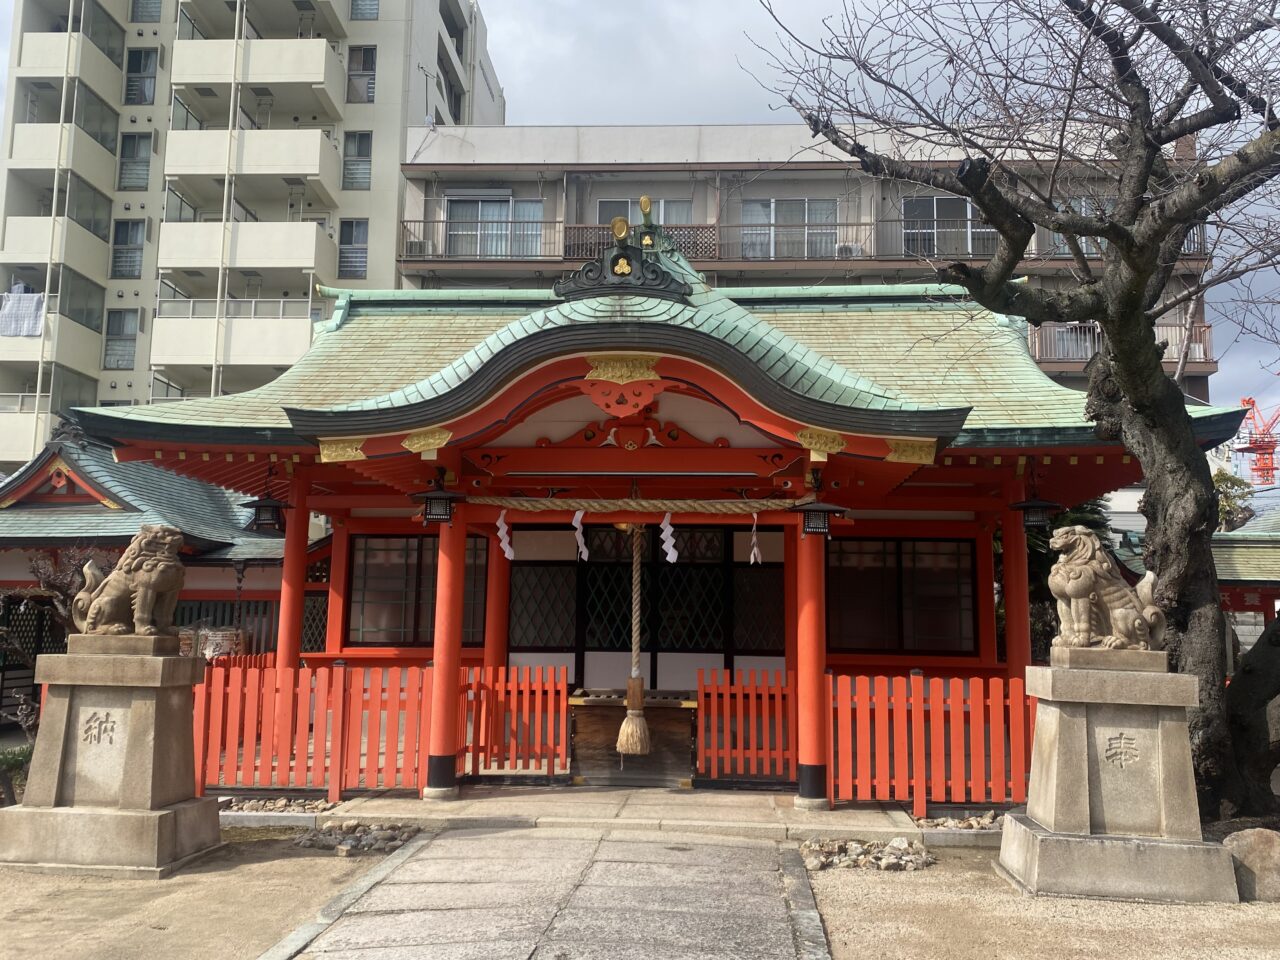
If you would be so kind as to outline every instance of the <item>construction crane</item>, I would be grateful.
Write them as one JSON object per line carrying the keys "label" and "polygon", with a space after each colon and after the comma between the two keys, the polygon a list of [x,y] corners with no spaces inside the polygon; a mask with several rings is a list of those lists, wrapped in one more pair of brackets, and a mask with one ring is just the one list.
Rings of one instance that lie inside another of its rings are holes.
{"label": "construction crane", "polygon": [[1251,479],[1255,486],[1271,486],[1275,484],[1275,454],[1277,447],[1276,427],[1280,419],[1280,407],[1273,408],[1268,416],[1261,411],[1252,397],[1244,397],[1241,403],[1248,411],[1242,424],[1239,441],[1234,450],[1251,456],[1250,469]]}

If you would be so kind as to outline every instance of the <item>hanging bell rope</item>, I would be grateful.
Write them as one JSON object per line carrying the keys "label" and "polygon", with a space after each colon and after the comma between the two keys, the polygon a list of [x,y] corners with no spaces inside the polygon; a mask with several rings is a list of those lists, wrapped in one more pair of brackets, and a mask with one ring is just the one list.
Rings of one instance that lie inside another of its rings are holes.
{"label": "hanging bell rope", "polygon": [[569,511],[599,514],[622,512],[719,514],[723,515],[748,514],[779,510],[787,510],[813,502],[816,498],[811,493],[795,499],[776,498],[772,499],[712,500],[623,498],[619,499],[541,498],[473,496],[467,498],[467,503],[528,512]]}
{"label": "hanging bell rope", "polygon": [[631,528],[631,670],[627,685],[626,700],[626,714],[619,732],[616,748],[620,755],[647,755],[650,751],[650,737],[644,714],[644,682],[641,672],[641,599],[642,559],[644,544],[644,527],[634,524]]}

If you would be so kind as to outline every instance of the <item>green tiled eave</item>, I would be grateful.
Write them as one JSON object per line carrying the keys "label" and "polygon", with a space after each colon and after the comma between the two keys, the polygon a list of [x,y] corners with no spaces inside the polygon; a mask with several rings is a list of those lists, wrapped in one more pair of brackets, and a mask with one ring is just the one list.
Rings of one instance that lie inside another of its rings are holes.
{"label": "green tiled eave", "polygon": [[[147,406],[93,409],[85,419],[93,433],[126,437],[167,436],[265,444],[302,443],[285,411],[376,411],[425,402],[465,383],[498,353],[540,330],[604,329],[613,324],[676,326],[713,336],[769,370],[785,388],[814,401],[873,411],[953,410],[972,407],[955,445],[1007,447],[1097,443],[1084,413],[1085,396],[1046,377],[1029,355],[1024,321],[996,315],[959,299],[959,289],[935,284],[711,289],[681,258],[671,257],[663,262],[693,287],[688,304],[636,296],[613,296],[566,302],[543,290],[471,290],[321,291],[338,298],[332,320],[317,326],[310,351],[272,383],[246,393]],[[1227,421],[1239,411],[1200,407],[1189,410],[1207,433],[1233,433]]]}

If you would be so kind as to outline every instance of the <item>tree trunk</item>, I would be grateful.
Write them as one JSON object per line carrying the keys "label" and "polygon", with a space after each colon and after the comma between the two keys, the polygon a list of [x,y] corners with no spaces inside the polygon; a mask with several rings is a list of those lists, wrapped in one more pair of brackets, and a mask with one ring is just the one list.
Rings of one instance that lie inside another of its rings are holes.
{"label": "tree trunk", "polygon": [[1271,786],[1271,777],[1280,759],[1280,699],[1280,643],[1280,620],[1273,620],[1249,651],[1241,657],[1227,694],[1227,713],[1235,756],[1243,778],[1245,795],[1244,810],[1250,813],[1263,813],[1274,810],[1279,806]]}
{"label": "tree trunk", "polygon": [[1217,499],[1206,457],[1196,442],[1181,392],[1163,370],[1153,341],[1145,351],[1135,342],[1100,354],[1089,364],[1089,414],[1097,423],[1100,437],[1121,440],[1141,464],[1147,487],[1139,508],[1147,521],[1144,554],[1146,568],[1157,571],[1156,599],[1167,615],[1166,644],[1174,670],[1199,677],[1199,706],[1190,711],[1191,746],[1202,815],[1214,818],[1256,808],[1260,793],[1247,784],[1232,747],[1232,732],[1227,718],[1225,628],[1210,544],[1218,519]]}

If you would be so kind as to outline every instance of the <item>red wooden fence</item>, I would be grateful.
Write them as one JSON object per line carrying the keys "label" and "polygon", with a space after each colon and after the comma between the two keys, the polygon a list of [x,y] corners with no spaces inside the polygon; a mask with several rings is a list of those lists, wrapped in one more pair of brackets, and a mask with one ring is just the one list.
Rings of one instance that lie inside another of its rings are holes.
{"label": "red wooden fence", "polygon": [[[217,664],[207,666],[205,680],[195,688],[195,736],[197,792],[207,787],[325,789],[335,802],[344,790],[387,788],[421,789],[425,785],[432,684],[432,667],[328,667],[295,669]],[[521,671],[462,669],[461,673],[459,773],[568,770],[568,671],[532,668]]]}
{"label": "red wooden fence", "polygon": [[567,773],[570,765],[569,696],[567,668],[486,667],[463,670],[462,729],[467,733],[460,753],[459,773],[476,775],[489,772],[536,771],[552,776],[558,771]]}
{"label": "red wooden fence", "polygon": [[794,675],[759,671],[738,671],[732,678],[727,670],[699,670],[697,704],[697,763],[699,776],[796,780],[796,703],[794,693]]}
{"label": "red wooden fence", "polygon": [[831,803],[844,800],[893,800],[910,802],[915,816],[923,816],[927,802],[978,803],[1025,803],[1034,719],[1034,701],[1025,696],[1023,679],[954,678],[831,676],[828,695],[832,723],[828,757],[828,798]]}

